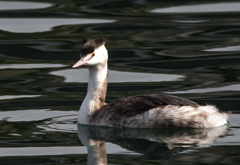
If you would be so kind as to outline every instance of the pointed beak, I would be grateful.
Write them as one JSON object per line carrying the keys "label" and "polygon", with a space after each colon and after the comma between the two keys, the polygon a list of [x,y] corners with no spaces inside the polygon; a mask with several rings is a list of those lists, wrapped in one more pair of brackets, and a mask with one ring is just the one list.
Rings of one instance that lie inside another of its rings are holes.
{"label": "pointed beak", "polygon": [[81,58],[78,62],[73,65],[72,68],[74,68],[78,67],[87,63],[88,59]]}
{"label": "pointed beak", "polygon": [[94,52],[93,54],[89,54],[83,57],[76,63],[71,67],[74,68],[75,68],[85,64],[91,59],[95,56]]}

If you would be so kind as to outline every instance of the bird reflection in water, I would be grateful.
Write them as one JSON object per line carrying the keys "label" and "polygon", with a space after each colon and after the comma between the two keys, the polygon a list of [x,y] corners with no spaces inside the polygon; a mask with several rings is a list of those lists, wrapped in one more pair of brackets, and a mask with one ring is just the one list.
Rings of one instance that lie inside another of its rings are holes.
{"label": "bird reflection in water", "polygon": [[226,126],[214,128],[196,129],[180,128],[182,129],[142,129],[120,128],[108,127],[88,126],[78,124],[78,135],[83,145],[87,146],[88,154],[88,165],[107,165],[107,155],[105,142],[110,142],[118,145],[128,150],[145,155],[145,156],[149,157],[158,155],[158,156],[166,158],[166,154],[170,157],[180,152],[188,150],[195,147],[199,147],[198,143],[199,144],[204,144],[204,148],[209,144],[214,143],[215,139],[225,136],[229,135],[229,131]]}

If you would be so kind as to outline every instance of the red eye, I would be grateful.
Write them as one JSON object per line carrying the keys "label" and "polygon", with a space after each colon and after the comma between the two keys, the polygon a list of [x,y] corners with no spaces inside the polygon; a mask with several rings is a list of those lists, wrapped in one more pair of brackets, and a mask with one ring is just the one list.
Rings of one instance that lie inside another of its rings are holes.
{"label": "red eye", "polygon": [[95,53],[93,53],[92,56],[93,58],[95,55]]}

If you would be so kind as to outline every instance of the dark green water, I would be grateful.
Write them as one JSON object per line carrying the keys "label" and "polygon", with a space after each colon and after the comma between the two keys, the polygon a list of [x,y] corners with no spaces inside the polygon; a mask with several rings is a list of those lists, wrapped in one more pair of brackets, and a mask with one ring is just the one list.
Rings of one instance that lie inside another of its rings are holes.
{"label": "dark green water", "polygon": [[[240,1],[217,1],[209,0],[190,1],[124,0],[91,0],[87,1],[75,0],[43,0],[38,2],[34,0],[22,1],[0,1],[0,150],[0,165],[62,164],[66,165],[87,164],[88,151],[79,139],[83,138],[93,139],[106,145],[107,156],[102,148],[102,160],[107,157],[108,164],[136,164],[140,165],[167,164],[240,164],[240,114]],[[91,38],[104,37],[107,41],[106,46],[109,52],[109,84],[107,96],[107,101],[131,95],[154,93],[167,93],[190,99],[200,104],[212,104],[217,106],[220,110],[232,112],[228,129],[223,128],[204,130],[174,129],[144,130],[97,128],[76,126],[77,116],[80,105],[86,94],[87,80],[87,68],[72,69],[71,67],[79,58],[79,51],[82,42],[82,38],[87,36]]]}

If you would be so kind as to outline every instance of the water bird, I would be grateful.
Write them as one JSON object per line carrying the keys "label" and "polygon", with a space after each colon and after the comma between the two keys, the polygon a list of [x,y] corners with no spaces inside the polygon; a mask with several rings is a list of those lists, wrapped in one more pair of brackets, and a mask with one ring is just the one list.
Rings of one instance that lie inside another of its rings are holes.
{"label": "water bird", "polygon": [[89,76],[87,94],[81,105],[78,115],[78,123],[80,124],[104,126],[121,127],[146,128],[177,127],[206,128],[219,127],[227,124],[227,120],[230,114],[218,110],[215,106],[209,105],[202,106],[194,102],[187,99],[178,97],[176,96],[160,94],[140,95],[126,97],[118,99],[108,103],[105,103],[107,89],[108,65],[108,52],[105,46],[105,39],[103,38],[92,39],[88,38],[83,38],[83,44],[80,49],[80,60],[72,66],[74,68],[85,65],[89,68]]}

